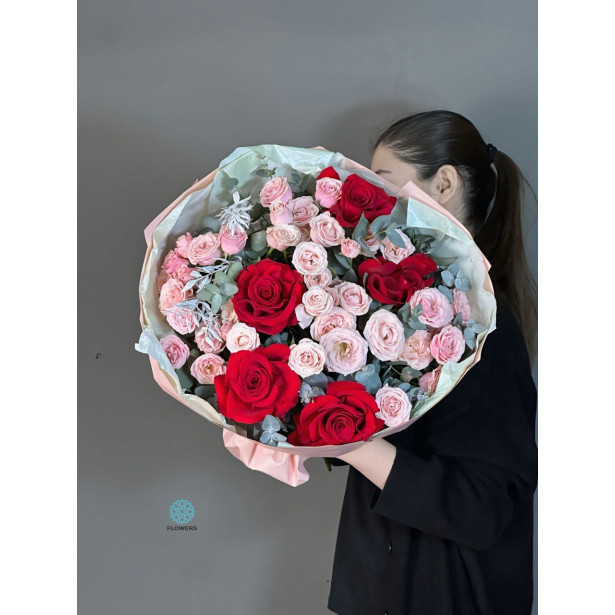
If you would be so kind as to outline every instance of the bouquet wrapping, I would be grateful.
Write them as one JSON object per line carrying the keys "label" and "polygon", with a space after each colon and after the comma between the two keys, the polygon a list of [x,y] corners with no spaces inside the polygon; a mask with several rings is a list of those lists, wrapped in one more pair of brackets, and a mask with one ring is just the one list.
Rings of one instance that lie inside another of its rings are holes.
{"label": "bouquet wrapping", "polygon": [[338,152],[276,145],[239,147],[214,170],[183,193],[145,228],[147,248],[139,285],[141,336],[135,348],[149,356],[154,379],[165,392],[221,428],[225,447],[247,466],[295,487],[309,479],[304,463],[309,457],[335,457],[360,447],[364,442],[404,430],[448,394],[479,358],[487,335],[495,329],[496,304],[488,271],[490,266],[468,232],[452,215],[411,182],[400,188]]}

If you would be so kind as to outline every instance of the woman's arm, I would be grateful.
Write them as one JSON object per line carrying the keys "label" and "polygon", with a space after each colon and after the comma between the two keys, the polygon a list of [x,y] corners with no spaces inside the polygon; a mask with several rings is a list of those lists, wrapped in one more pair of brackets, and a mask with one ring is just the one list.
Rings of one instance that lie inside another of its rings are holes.
{"label": "woman's arm", "polygon": [[393,464],[397,449],[394,445],[381,438],[366,443],[362,446],[338,458],[352,466],[360,472],[380,489],[383,489]]}

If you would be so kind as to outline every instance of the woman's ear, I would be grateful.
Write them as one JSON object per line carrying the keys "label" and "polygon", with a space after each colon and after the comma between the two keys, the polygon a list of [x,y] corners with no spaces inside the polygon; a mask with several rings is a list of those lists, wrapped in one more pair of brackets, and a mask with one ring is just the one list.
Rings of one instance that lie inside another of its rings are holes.
{"label": "woman's ear", "polygon": [[454,203],[460,201],[461,184],[459,174],[453,165],[443,165],[438,170],[431,182],[432,196],[443,207],[450,206]]}

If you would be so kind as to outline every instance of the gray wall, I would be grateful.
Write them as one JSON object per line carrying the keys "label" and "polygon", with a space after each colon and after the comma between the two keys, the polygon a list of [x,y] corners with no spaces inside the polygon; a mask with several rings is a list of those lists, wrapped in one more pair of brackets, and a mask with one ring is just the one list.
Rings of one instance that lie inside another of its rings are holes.
{"label": "gray wall", "polygon": [[[537,190],[537,10],[535,0],[411,1],[300,2],[229,0],[207,4],[193,0],[81,0],[79,8],[79,397],[79,601],[82,615],[165,615],[171,612],[240,615],[325,615],[336,533],[347,469],[337,468],[329,474],[320,459],[308,461],[312,480],[296,489],[245,468],[223,448],[221,431],[167,396],[153,382],[147,358],[132,349],[139,335],[137,285],[145,247],[142,230],[151,219],[191,183],[216,167],[238,145],[273,143],[310,147],[320,144],[370,165],[369,142],[392,120],[412,111],[446,107],[468,116],[488,140],[513,157]],[[167,532],[169,503],[177,498],[191,499],[196,508],[196,532]],[[536,264],[535,208],[527,223],[530,260]]]}

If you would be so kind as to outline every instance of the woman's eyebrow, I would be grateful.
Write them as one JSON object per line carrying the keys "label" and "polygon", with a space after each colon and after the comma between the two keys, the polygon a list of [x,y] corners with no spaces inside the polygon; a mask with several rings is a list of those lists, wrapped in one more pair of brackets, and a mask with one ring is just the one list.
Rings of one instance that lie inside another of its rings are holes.
{"label": "woman's eyebrow", "polygon": [[389,173],[390,175],[391,171],[383,169],[379,170],[374,172],[377,174],[380,174]]}

